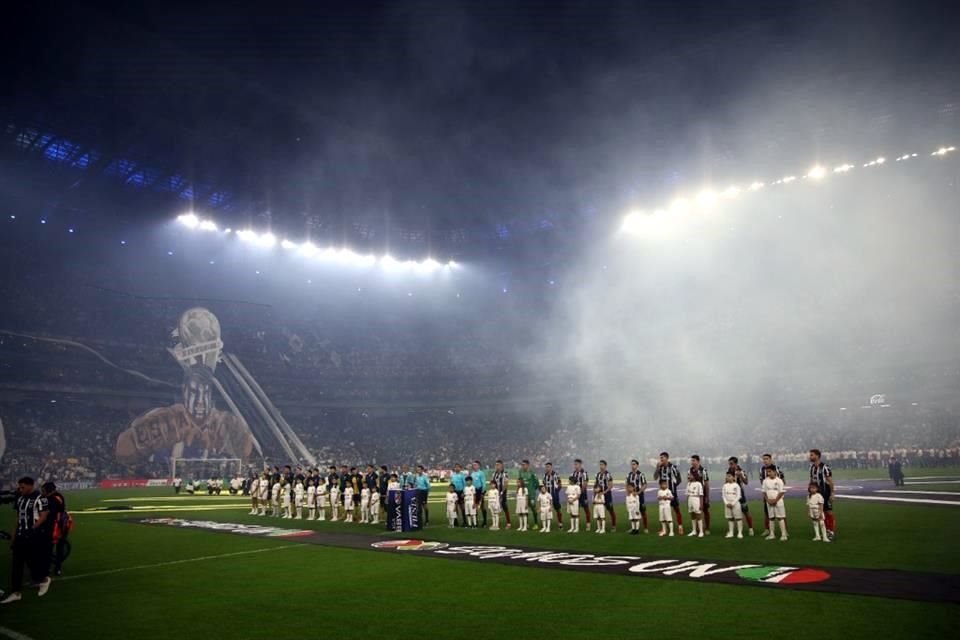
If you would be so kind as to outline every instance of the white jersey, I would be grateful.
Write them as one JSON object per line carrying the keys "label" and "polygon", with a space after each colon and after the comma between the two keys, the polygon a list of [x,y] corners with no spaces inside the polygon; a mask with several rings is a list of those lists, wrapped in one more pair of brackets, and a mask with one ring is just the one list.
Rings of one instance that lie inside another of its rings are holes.
{"label": "white jersey", "polygon": [[704,489],[702,483],[698,481],[694,481],[687,484],[686,492],[688,499],[688,509],[690,513],[697,514],[702,512],[702,500],[704,493]]}
{"label": "white jersey", "polygon": [[626,497],[626,507],[628,515],[628,519],[633,520],[638,520],[641,518],[640,501],[638,494],[628,495]]}
{"label": "white jersey", "polygon": [[242,480],[238,478],[234,477],[230,482],[230,487],[235,491],[239,491],[240,488],[242,483]]}
{"label": "white jersey", "polygon": [[280,500],[281,486],[279,482],[275,482],[272,488],[272,497],[274,503],[279,503]]}
{"label": "white jersey", "polygon": [[806,503],[808,508],[809,517],[813,520],[819,520],[823,519],[823,512],[824,500],[823,495],[819,493],[815,493],[808,496]]}
{"label": "white jersey", "polygon": [[451,491],[446,494],[446,510],[448,517],[456,517],[457,511],[457,507],[459,498],[456,492]]}
{"label": "white jersey", "polygon": [[571,484],[566,487],[566,497],[568,512],[572,515],[577,515],[579,512],[579,500],[581,493],[581,487],[575,484]]}
{"label": "white jersey", "polygon": [[339,504],[339,494],[340,496],[339,488],[335,485],[330,488],[330,499],[332,504]]}
{"label": "white jersey", "polygon": [[370,499],[370,490],[365,487],[361,491],[361,508],[365,509],[369,507]]}
{"label": "white jersey", "polygon": [[476,491],[476,487],[469,485],[464,488],[463,494],[465,515],[476,515],[476,506],[475,501]]}
{"label": "white jersey", "polygon": [[269,483],[268,479],[264,478],[259,480],[259,499],[262,501],[266,501],[269,496]]}
{"label": "white jersey", "polygon": [[316,488],[316,496],[317,506],[324,509],[327,505],[328,488],[325,483],[321,483]]}
{"label": "white jersey", "polygon": [[722,486],[722,491],[721,491],[723,502],[727,505],[734,503],[739,503],[742,497],[742,493],[739,485],[735,482],[725,482]]}
{"label": "white jersey", "polygon": [[298,506],[302,506],[305,491],[303,486],[300,482],[294,487],[294,492],[295,504]]}
{"label": "white jersey", "polygon": [[343,494],[344,508],[347,510],[352,510],[354,505],[353,503],[354,491],[352,487],[348,485],[344,490]]}
{"label": "white jersey", "polygon": [[500,497],[499,491],[496,486],[491,484],[486,492],[486,496],[489,509],[494,513],[499,513],[501,509],[499,497]]}
{"label": "white jersey", "polygon": [[259,478],[255,478],[251,480],[249,489],[250,495],[255,498],[259,496],[259,490],[260,482]]}
{"label": "white jersey", "polygon": [[[771,478],[767,477],[762,481],[761,488],[764,493],[765,497],[769,500],[777,498],[785,489],[783,480],[778,477]],[[782,497],[777,501],[777,506],[782,505],[783,501]]]}
{"label": "white jersey", "polygon": [[605,519],[606,515],[605,498],[603,493],[596,493],[593,498],[594,510],[594,519]]}
{"label": "white jersey", "polygon": [[316,488],[312,483],[307,488],[307,505],[311,508],[315,506],[316,502]]}
{"label": "white jersey", "polygon": [[289,505],[291,500],[291,493],[289,485],[281,485],[281,501],[283,505]]}
{"label": "white jersey", "polygon": [[519,487],[516,492],[516,514],[528,514],[528,493],[526,487]]}
{"label": "white jersey", "polygon": [[537,497],[537,502],[541,515],[542,519],[552,519],[552,496],[548,493],[539,493]]}
{"label": "white jersey", "polygon": [[370,502],[369,502],[371,513],[375,513],[379,510],[380,502],[380,494],[376,489],[371,492],[370,497]]}
{"label": "white jersey", "polygon": [[658,500],[659,520],[662,522],[672,522],[673,518],[671,506],[671,502],[673,498],[673,492],[668,489],[659,489],[657,493]]}

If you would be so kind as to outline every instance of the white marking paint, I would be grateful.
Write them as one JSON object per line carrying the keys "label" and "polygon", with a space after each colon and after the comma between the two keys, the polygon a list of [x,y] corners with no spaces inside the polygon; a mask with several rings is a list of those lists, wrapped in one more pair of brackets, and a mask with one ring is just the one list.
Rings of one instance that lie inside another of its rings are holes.
{"label": "white marking paint", "polygon": [[951,495],[960,496],[960,492],[940,491],[926,490],[928,491],[920,490],[879,490],[875,493],[904,494],[936,495],[945,495],[943,496]]}
{"label": "white marking paint", "polygon": [[0,636],[4,636],[13,640],[33,640],[31,637],[11,629],[1,626],[0,627]]}
{"label": "white marking paint", "polygon": [[935,481],[931,480],[917,482],[915,481],[905,481],[905,485],[918,485],[941,484],[960,484],[960,480],[939,480]]}
{"label": "white marking paint", "polygon": [[934,504],[943,505],[960,506],[960,501],[928,499],[905,498],[878,496],[844,495],[838,495],[839,498],[854,500],[898,502],[913,504]]}
{"label": "white marking paint", "polygon": [[270,552],[307,546],[302,544],[292,544],[279,546],[207,556],[133,566],[93,572],[56,578],[55,582],[59,582],[84,578],[108,575],[133,571],[164,567],[219,559]]}

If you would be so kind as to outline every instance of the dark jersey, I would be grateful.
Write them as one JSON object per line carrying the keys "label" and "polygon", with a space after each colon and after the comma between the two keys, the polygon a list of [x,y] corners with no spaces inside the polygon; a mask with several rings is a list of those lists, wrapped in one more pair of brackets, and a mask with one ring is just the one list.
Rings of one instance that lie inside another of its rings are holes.
{"label": "dark jersey", "polygon": [[642,486],[646,484],[646,480],[644,474],[638,470],[636,471],[629,471],[627,478],[627,484],[633,486],[638,494],[642,495],[641,490]]}
{"label": "dark jersey", "polygon": [[588,476],[586,470],[582,468],[573,472],[570,477],[571,482],[581,487],[582,492],[586,492],[588,488],[587,486]]}
{"label": "dark jersey", "polygon": [[335,486],[339,487],[340,481],[340,476],[336,472],[327,474],[327,484],[331,489]]}
{"label": "dark jersey", "polygon": [[775,469],[776,474],[780,479],[785,481],[785,477],[783,471],[776,463],[769,465],[761,465],[760,470],[760,480],[767,478],[767,471],[769,467]]}
{"label": "dark jersey", "polygon": [[672,463],[668,463],[664,466],[658,465],[654,471],[654,478],[658,484],[663,481],[666,481],[669,489],[677,496],[677,489],[681,482],[681,475],[678,467]]}
{"label": "dark jersey", "polygon": [[810,482],[817,484],[822,494],[827,494],[830,490],[828,483],[828,479],[832,477],[832,472],[829,466],[823,462],[811,464],[810,471]]}
{"label": "dark jersey", "polygon": [[[45,537],[50,537],[52,530],[52,523],[49,513],[49,502],[39,491],[35,491],[29,495],[17,497],[14,507],[17,513],[17,536],[24,539],[32,538],[41,539]],[[37,522],[45,512],[47,515],[46,520],[40,528],[34,529]]]}
{"label": "dark jersey", "polygon": [[734,475],[737,483],[740,486],[742,495],[746,497],[746,492],[744,488],[748,483],[748,476],[738,464],[733,467],[728,467],[727,471],[726,473]]}
{"label": "dark jersey", "polygon": [[709,481],[709,474],[706,468],[702,466],[695,468],[691,466],[689,472],[689,473],[693,478],[694,481],[698,481],[706,485]]}
{"label": "dark jersey", "polygon": [[545,473],[542,480],[542,485],[546,486],[549,492],[554,493],[560,491],[561,481],[559,474],[555,471],[550,471],[552,472]]}
{"label": "dark jersey", "polygon": [[364,483],[366,487],[372,491],[373,489],[377,487],[377,474],[374,472],[370,472],[364,475]]}
{"label": "dark jersey", "polygon": [[508,477],[505,470],[501,470],[499,471],[495,471],[492,478],[492,482],[499,492],[502,494],[504,491]]}
{"label": "dark jersey", "polygon": [[600,490],[605,493],[611,489],[613,482],[612,475],[607,471],[599,471],[595,477],[595,486],[599,486]]}
{"label": "dark jersey", "polygon": [[389,475],[385,472],[381,472],[378,477],[378,487],[381,497],[385,498],[387,494],[389,479]]}

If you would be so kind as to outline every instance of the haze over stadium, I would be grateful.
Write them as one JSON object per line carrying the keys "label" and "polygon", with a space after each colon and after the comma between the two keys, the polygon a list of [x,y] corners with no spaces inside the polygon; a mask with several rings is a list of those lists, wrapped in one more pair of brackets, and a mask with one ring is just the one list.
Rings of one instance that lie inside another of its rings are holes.
{"label": "haze over stadium", "polygon": [[[660,633],[689,622],[689,602],[702,603],[701,636],[771,636],[800,637],[815,628],[856,637],[912,637],[951,632],[960,592],[960,570],[950,534],[960,525],[960,218],[960,73],[955,2],[857,2],[521,3],[273,3],[268,7],[144,2],[16,7],[1,46],[11,89],[0,103],[0,485],[18,512],[0,524],[15,542],[0,558],[0,637],[37,639],[72,633],[117,637],[265,635],[293,620],[321,618],[321,632],[347,637],[387,634],[417,611],[413,634],[445,638],[460,622],[481,637],[523,634],[544,605],[532,592],[593,594],[604,603],[550,629],[558,637]],[[412,575],[422,592],[369,586],[404,584]]]}

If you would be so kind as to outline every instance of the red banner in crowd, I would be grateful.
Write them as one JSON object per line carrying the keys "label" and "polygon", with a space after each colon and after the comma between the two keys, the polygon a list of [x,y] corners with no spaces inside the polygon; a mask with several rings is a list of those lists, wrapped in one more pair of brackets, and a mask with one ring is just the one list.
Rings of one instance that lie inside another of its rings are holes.
{"label": "red banner in crowd", "polygon": [[99,487],[104,489],[119,488],[126,488],[163,486],[167,486],[171,483],[169,479],[126,478],[124,479],[116,478],[118,479],[105,479],[100,481]]}

